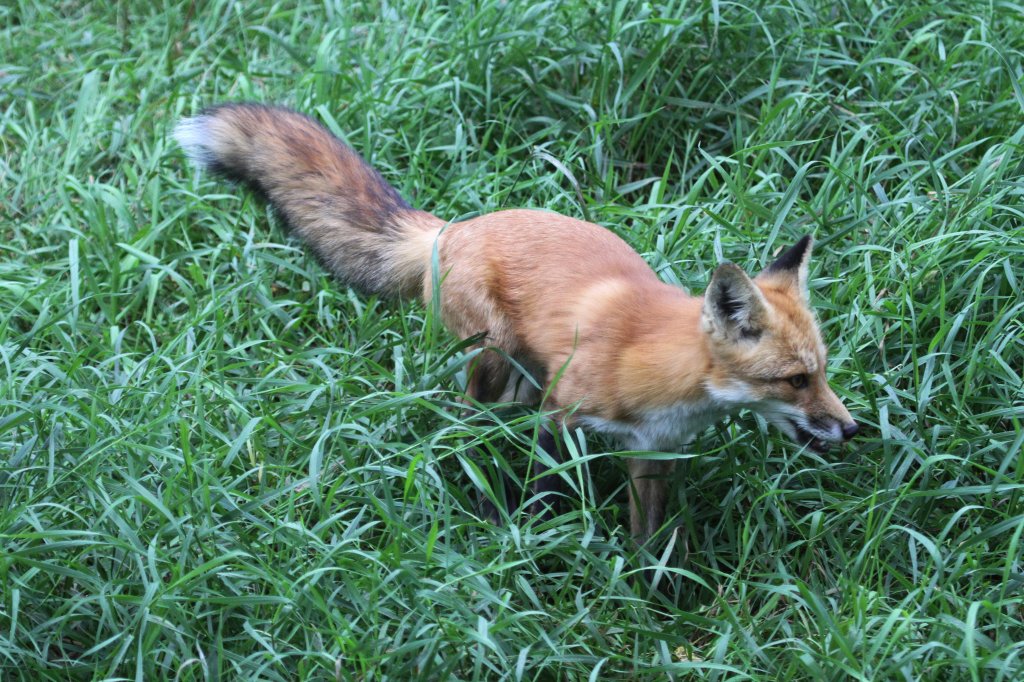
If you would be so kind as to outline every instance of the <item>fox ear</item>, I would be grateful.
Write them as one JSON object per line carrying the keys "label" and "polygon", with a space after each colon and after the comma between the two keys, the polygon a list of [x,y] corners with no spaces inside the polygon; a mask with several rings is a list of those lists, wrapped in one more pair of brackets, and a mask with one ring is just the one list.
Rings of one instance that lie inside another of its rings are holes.
{"label": "fox ear", "polygon": [[758,275],[758,279],[765,280],[772,280],[779,283],[795,287],[798,293],[804,300],[808,300],[808,267],[814,241],[810,235],[805,235],[792,246],[781,253],[776,260]]}
{"label": "fox ear", "polygon": [[702,322],[705,332],[722,335],[731,340],[755,340],[761,336],[767,320],[768,305],[762,293],[746,273],[735,264],[726,262],[717,267],[713,274],[705,295],[702,312]]}

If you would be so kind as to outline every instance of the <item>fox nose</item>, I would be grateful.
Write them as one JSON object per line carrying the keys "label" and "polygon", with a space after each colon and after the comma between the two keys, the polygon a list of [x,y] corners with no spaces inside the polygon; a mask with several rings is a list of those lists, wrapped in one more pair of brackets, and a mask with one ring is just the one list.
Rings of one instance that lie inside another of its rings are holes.
{"label": "fox nose", "polygon": [[859,425],[855,422],[851,422],[842,426],[842,433],[844,440],[849,440],[853,438],[859,431]]}

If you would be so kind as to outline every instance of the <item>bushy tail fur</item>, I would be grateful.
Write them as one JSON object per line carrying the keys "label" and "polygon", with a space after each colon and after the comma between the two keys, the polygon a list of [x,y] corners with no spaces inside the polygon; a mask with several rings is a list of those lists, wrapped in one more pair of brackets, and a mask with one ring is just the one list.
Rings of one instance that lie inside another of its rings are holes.
{"label": "bushy tail fur", "polygon": [[178,123],[173,137],[200,166],[245,184],[266,198],[291,229],[305,241],[325,267],[345,283],[365,293],[388,297],[416,295],[421,292],[434,241],[444,222],[426,212],[415,210],[360,156],[313,119],[288,109],[247,103],[219,105]]}

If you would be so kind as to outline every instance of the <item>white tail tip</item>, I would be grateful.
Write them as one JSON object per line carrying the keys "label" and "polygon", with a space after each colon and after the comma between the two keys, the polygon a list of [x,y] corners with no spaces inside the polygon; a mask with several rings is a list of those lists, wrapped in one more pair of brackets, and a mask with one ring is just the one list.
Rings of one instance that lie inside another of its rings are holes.
{"label": "white tail tip", "polygon": [[206,168],[210,167],[216,160],[211,145],[211,117],[202,115],[180,120],[174,128],[173,137],[192,161],[201,167]]}

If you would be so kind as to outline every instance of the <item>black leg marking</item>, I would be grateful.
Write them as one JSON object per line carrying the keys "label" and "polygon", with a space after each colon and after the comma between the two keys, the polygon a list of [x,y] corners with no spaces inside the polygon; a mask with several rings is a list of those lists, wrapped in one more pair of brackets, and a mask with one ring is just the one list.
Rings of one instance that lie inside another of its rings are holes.
{"label": "black leg marking", "polygon": [[[531,488],[531,497],[537,498],[529,506],[528,511],[533,515],[539,515],[544,519],[549,519],[560,512],[561,502],[565,492],[565,486],[560,474],[548,474],[548,466],[538,457],[534,457],[532,471],[533,482]],[[538,436],[537,449],[547,453],[556,464],[561,464],[564,460],[563,452],[554,434],[543,427]]]}
{"label": "black leg marking", "polygon": [[497,402],[501,397],[510,378],[511,368],[507,361],[496,353],[484,351],[467,367],[468,380],[466,393],[469,397],[481,403]]}
{"label": "black leg marking", "polygon": [[[503,504],[506,515],[517,506],[517,498],[511,493],[518,488],[513,480],[507,473],[499,470],[494,480],[490,481],[495,496],[499,502]],[[499,525],[504,522],[502,512],[488,496],[479,492],[478,514],[494,525]]]}

